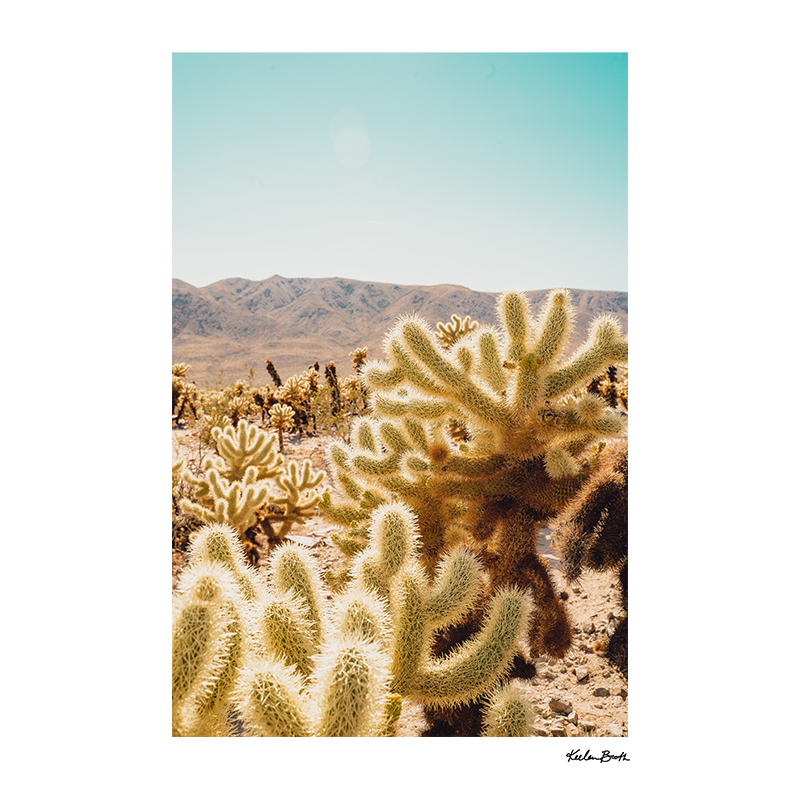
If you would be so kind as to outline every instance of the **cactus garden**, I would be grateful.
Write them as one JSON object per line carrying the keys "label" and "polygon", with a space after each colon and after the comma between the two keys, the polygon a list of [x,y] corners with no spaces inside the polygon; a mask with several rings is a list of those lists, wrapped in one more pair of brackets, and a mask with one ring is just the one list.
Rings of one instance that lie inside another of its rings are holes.
{"label": "cactus garden", "polygon": [[262,371],[228,385],[201,390],[191,382],[191,365],[173,364],[173,736],[626,736],[628,659],[627,480],[627,340],[614,317],[600,314],[576,349],[568,350],[574,322],[569,291],[554,290],[536,314],[522,292],[501,294],[492,326],[454,315],[434,328],[417,316],[400,317],[386,335],[384,354],[353,351],[350,364],[314,364],[301,374],[281,377],[266,352]]}

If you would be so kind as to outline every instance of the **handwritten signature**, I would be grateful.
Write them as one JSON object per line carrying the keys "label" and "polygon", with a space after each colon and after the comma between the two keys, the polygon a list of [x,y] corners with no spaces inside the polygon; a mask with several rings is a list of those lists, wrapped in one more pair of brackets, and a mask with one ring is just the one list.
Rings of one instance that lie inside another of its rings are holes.
{"label": "handwritten signature", "polygon": [[592,755],[588,749],[582,754],[577,748],[566,754],[568,762],[575,761],[587,761],[594,760],[603,763],[611,761],[630,761],[626,752],[622,752],[616,755],[611,754],[609,750],[603,750],[600,756]]}

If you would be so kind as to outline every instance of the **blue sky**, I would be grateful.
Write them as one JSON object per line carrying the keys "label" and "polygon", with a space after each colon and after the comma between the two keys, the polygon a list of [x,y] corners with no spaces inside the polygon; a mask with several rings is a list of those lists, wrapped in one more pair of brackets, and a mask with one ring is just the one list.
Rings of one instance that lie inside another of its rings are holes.
{"label": "blue sky", "polygon": [[566,287],[627,291],[628,82],[626,53],[473,53],[277,54],[175,53],[173,57],[173,276],[200,287],[230,276],[259,280],[278,274],[288,277],[339,277],[409,284],[453,283],[484,291]]}

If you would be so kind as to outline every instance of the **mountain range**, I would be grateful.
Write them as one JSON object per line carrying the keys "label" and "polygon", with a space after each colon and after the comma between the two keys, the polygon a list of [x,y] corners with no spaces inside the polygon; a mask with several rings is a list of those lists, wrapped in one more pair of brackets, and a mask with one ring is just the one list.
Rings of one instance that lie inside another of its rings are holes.
{"label": "mountain range", "polygon": [[[172,282],[173,337],[172,362],[192,365],[187,377],[200,387],[211,386],[220,376],[222,385],[248,374],[246,364],[255,371],[256,384],[271,383],[265,369],[265,360],[270,358],[283,380],[310,367],[317,360],[322,368],[329,361],[335,361],[341,378],[351,373],[351,351],[366,346],[370,358],[384,358],[382,340],[399,316],[416,313],[432,324],[449,321],[453,313],[496,326],[497,293],[480,292],[452,284],[427,286],[358,281],[341,278],[286,278],[276,275],[261,281],[230,278],[199,288],[176,278]],[[575,329],[569,348],[570,352],[584,341],[588,325],[597,314],[607,312],[616,315],[627,333],[627,292],[570,289],[575,313]],[[534,311],[544,302],[550,289],[526,291]]]}

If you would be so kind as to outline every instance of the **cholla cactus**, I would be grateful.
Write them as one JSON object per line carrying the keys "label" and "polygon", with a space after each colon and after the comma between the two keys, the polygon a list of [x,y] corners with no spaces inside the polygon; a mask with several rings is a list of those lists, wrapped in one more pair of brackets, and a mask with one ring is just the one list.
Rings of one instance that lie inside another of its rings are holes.
{"label": "cholla cactus", "polygon": [[200,406],[197,387],[186,379],[186,374],[190,368],[186,363],[172,365],[172,418],[175,423],[196,419],[200,412]]}
{"label": "cholla cactus", "polygon": [[358,371],[362,364],[366,361],[368,353],[367,348],[360,348],[355,350],[349,354],[353,361],[353,367],[355,371]]}
{"label": "cholla cactus", "polygon": [[173,736],[230,736],[232,715],[237,715],[249,734],[269,736],[375,736],[384,733],[396,701],[389,691],[389,658],[385,647],[387,617],[379,600],[370,594],[351,592],[338,600],[334,610],[324,609],[325,597],[322,581],[309,554],[297,545],[287,544],[277,549],[270,562],[268,586],[244,562],[235,532],[226,525],[205,526],[195,542],[174,603],[173,634]]}
{"label": "cholla cactus", "polygon": [[[627,441],[619,440],[609,444],[598,456],[599,469],[571,501],[554,523],[554,543],[565,567],[565,577],[571,581],[577,581],[584,570],[616,572],[619,580],[623,607],[627,609],[628,535],[628,454]],[[618,625],[608,645],[607,656],[627,674],[627,615]]]}
{"label": "cholla cactus", "polygon": [[392,648],[392,690],[422,703],[429,708],[450,708],[474,702],[509,671],[529,621],[530,601],[526,594],[515,587],[504,587],[489,599],[483,624],[475,634],[446,656],[438,657],[432,654],[436,633],[465,619],[484,597],[477,558],[463,547],[453,550],[442,559],[433,578],[429,580],[417,562],[420,541],[416,521],[409,507],[399,503],[388,503],[376,510],[371,517],[371,544],[355,560],[353,568],[355,586],[365,588],[388,601],[393,629]]}
{"label": "cholla cactus", "polygon": [[291,407],[283,403],[278,403],[269,408],[269,413],[272,426],[276,428],[278,434],[279,448],[280,452],[283,452],[283,431],[291,426],[295,413]]}
{"label": "cholla cactus", "polygon": [[[451,654],[437,658],[431,650],[436,632],[464,617],[483,593],[477,560],[463,549],[446,556],[433,582],[428,580],[415,562],[419,539],[413,515],[406,506],[392,503],[373,514],[371,546],[360,555],[353,582],[330,602],[310,552],[298,544],[283,544],[272,553],[266,581],[245,562],[235,530],[221,523],[204,526],[191,546],[189,566],[184,573],[174,603],[173,644],[173,735],[231,735],[230,721],[235,714],[252,736],[394,736],[402,697],[414,698],[433,708],[448,708],[474,702],[493,689],[508,671],[528,623],[530,601],[524,592],[508,586],[491,599],[485,622],[478,633]],[[495,724],[493,735],[523,735],[502,730]]]}
{"label": "cholla cactus", "polygon": [[182,479],[194,489],[194,499],[182,499],[180,509],[207,523],[216,522],[225,523],[237,529],[252,561],[257,560],[256,535],[259,531],[265,534],[268,548],[282,540],[295,524],[303,525],[320,499],[316,490],[324,478],[324,471],[312,472],[310,461],[305,460],[300,468],[295,462],[284,467],[282,458],[276,451],[276,435],[269,435],[242,419],[237,427],[215,428],[212,433],[218,452],[217,456],[207,458],[203,465],[204,477],[197,477],[187,470],[183,471]]}
{"label": "cholla cactus", "polygon": [[277,371],[272,361],[268,359],[265,362],[265,367],[268,373],[272,379],[276,387],[282,387],[282,382],[280,376]]}
{"label": "cholla cactus", "polygon": [[[351,445],[333,444],[328,457],[347,499],[336,505],[327,495],[319,507],[331,519],[350,529],[341,535],[355,551],[367,542],[366,523],[372,510],[396,497],[410,504],[419,519],[422,540],[421,561],[430,577],[444,554],[459,544],[468,546],[478,556],[490,590],[513,584],[532,589],[535,603],[529,635],[531,653],[562,657],[571,645],[571,625],[553,586],[546,561],[535,551],[539,527],[557,514],[589,477],[594,467],[587,454],[592,444],[622,435],[625,421],[596,396],[577,397],[588,380],[627,360],[627,343],[616,320],[604,314],[593,321],[587,342],[568,359],[562,358],[572,330],[573,312],[567,290],[554,290],[537,319],[532,318],[525,296],[512,291],[500,296],[497,309],[502,329],[479,326],[445,346],[421,318],[403,317],[386,337],[387,362],[368,361],[361,369],[365,385],[372,390],[372,416],[355,422]],[[458,442],[450,436],[454,420],[464,429]]]}
{"label": "cholla cactus", "polygon": [[218,736],[227,734],[229,697],[235,676],[242,663],[245,647],[244,619],[242,613],[242,598],[232,572],[222,565],[214,562],[200,562],[187,568],[181,576],[179,591],[174,600],[172,668],[173,680],[173,736]]}
{"label": "cholla cactus", "polygon": [[437,337],[444,347],[448,348],[465,335],[474,331],[477,327],[478,323],[471,321],[471,317],[468,315],[462,320],[458,315],[452,314],[450,323],[437,323]]}

